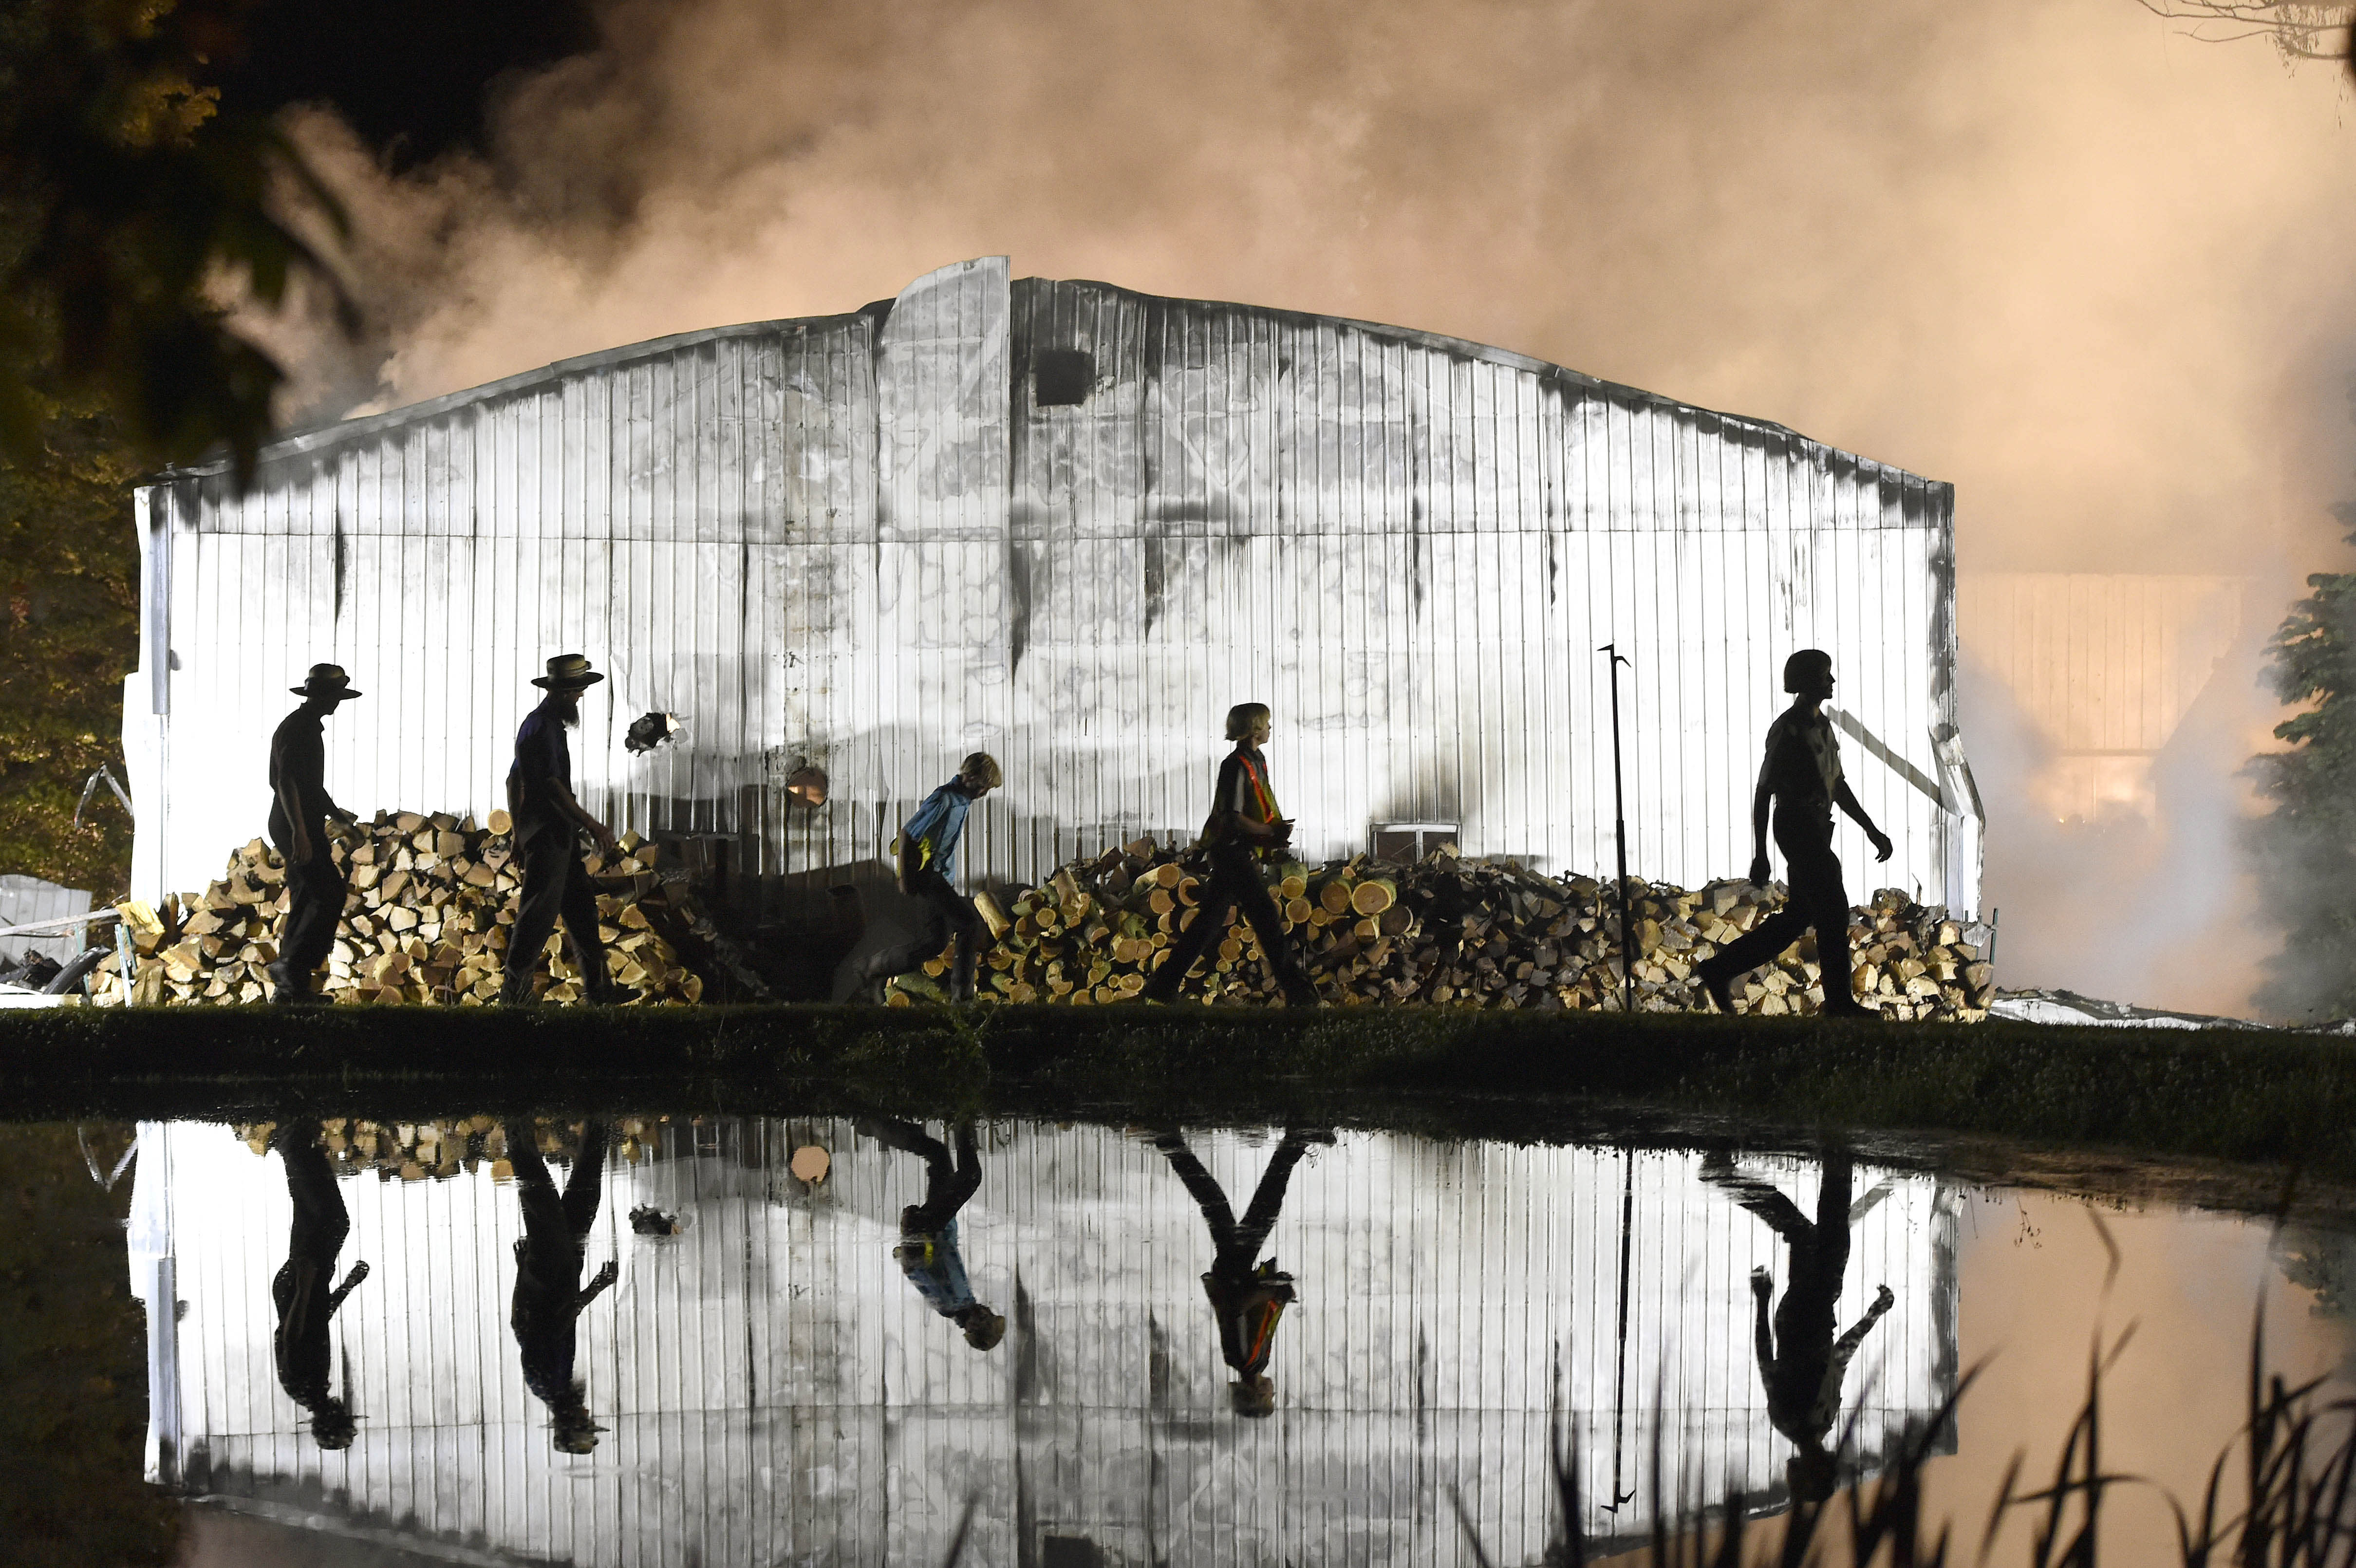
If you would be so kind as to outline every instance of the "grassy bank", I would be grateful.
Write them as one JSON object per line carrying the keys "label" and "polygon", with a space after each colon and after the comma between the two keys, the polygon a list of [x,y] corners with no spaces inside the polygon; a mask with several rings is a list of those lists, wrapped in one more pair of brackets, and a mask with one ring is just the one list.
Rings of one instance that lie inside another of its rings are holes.
{"label": "grassy bank", "polygon": [[2335,1039],[2253,1032],[1928,1025],[1863,1026],[1835,1021],[1370,1008],[1311,1012],[1133,1007],[971,1011],[827,1007],[506,1012],[466,1009],[80,1009],[0,1014],[0,1112],[11,1117],[223,1115],[300,1103],[363,1113],[478,1106],[636,1106],[738,1113],[866,1110],[1156,1121],[1319,1120],[1470,1136],[1558,1137],[1646,1116],[1713,1116],[1791,1128],[1931,1132],[2124,1150],[2163,1157],[2296,1164],[2312,1179],[2356,1184],[2356,1048]]}

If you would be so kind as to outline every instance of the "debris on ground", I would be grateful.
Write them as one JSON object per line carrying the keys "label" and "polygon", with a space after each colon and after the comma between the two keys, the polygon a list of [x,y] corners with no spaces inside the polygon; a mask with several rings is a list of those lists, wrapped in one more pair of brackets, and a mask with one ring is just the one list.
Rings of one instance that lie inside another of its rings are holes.
{"label": "debris on ground", "polygon": [[[1505,858],[1462,860],[1448,847],[1408,865],[1361,856],[1323,864],[1268,863],[1262,875],[1325,1001],[1343,1005],[1394,1004],[1618,1010],[1622,1005],[1618,908],[1613,886],[1587,876],[1547,877]],[[1014,1003],[1108,1004],[1135,996],[1208,888],[1204,857],[1141,839],[1089,860],[1073,862],[1009,900],[976,899],[991,935],[977,972],[982,997]],[[1891,1019],[1979,1020],[1994,993],[1982,931],[1888,888],[1853,914],[1851,992]],[[1724,879],[1695,891],[1631,879],[1637,1011],[1709,1011],[1693,966],[1783,906],[1784,887]],[[1215,1004],[1270,1005],[1280,997],[1249,926],[1237,917],[1190,983]],[[1812,936],[1734,986],[1740,1011],[1766,1015],[1816,1013],[1825,1000],[1815,944]],[[944,1001],[951,948],[886,986],[886,1004]]]}
{"label": "debris on ground", "polygon": [[[325,970],[325,1000],[340,1004],[484,1004],[497,1000],[522,875],[503,811],[492,813],[487,827],[449,813],[380,812],[372,822],[340,830],[352,888]],[[265,1002],[286,905],[283,861],[273,847],[258,838],[232,854],[224,875],[203,892],[167,898],[159,909],[124,906],[136,962],[130,1000],[138,1004],[191,1004]],[[659,872],[659,847],[629,832],[611,858],[592,853],[585,863],[597,889],[601,931],[614,981],[639,991],[638,1004],[693,1004],[703,996],[706,979],[682,961],[681,951],[710,952],[711,926],[691,898],[683,875]],[[559,934],[550,938],[550,959],[537,983],[541,1002],[579,1002],[583,984]],[[110,955],[90,978],[91,998],[102,1005],[124,1000],[120,961]]]}

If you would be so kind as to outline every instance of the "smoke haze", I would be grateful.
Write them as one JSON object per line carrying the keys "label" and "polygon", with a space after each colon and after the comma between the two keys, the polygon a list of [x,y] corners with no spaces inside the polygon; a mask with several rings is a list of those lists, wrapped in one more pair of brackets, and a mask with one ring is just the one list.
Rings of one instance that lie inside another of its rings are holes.
{"label": "smoke haze", "polygon": [[[273,328],[310,416],[406,403],[604,347],[729,322],[849,310],[951,260],[1006,252],[1018,272],[1405,324],[1494,344],[1700,404],[1754,415],[1956,484],[1961,570],[2249,573],[2252,619],[2271,628],[2304,573],[2341,564],[2339,532],[2320,512],[2352,466],[2340,392],[2356,315],[2356,140],[2339,72],[2287,70],[2264,44],[2199,44],[2126,0],[1760,4],[1459,3],[851,4],[635,0],[604,14],[605,47],[503,89],[491,156],[387,177],[327,117],[308,116],[300,133],[355,205],[353,277],[372,328],[356,350],[294,321]],[[2051,876],[2050,833],[1991,832],[1987,900],[2006,908],[2005,982],[2118,986],[2143,1003],[2242,1009],[2266,945],[2244,937],[2254,896],[2226,850],[2244,802],[2233,773],[2272,721],[2249,638],[2219,671],[2196,756],[2170,755],[2163,823],[2115,854],[2080,839],[2070,879]],[[2008,721],[1983,683],[1966,689],[1965,739],[1991,801],[2023,799],[2042,753],[2033,732],[1984,746]],[[2173,887],[2183,920],[2159,962],[2115,900]]]}

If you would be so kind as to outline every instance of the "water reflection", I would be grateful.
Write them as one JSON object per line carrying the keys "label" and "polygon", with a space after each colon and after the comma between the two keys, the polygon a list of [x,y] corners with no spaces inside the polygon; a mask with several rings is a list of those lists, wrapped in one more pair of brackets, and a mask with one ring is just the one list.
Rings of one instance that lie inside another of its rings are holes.
{"label": "water reflection", "polygon": [[[1928,1176],[1890,1176],[1853,1206],[1848,1162],[1749,1161],[1740,1173],[1684,1154],[1435,1143],[1398,1134],[1111,1130],[1030,1123],[948,1128],[816,1120],[665,1123],[615,1146],[600,1127],[509,1124],[509,1173],[491,1159],[395,1162],[339,1185],[353,1248],[377,1273],[335,1319],[360,1423],[348,1448],[322,1448],[273,1376],[268,1246],[305,1199],[230,1129],[185,1123],[145,1129],[133,1230],[186,1307],[153,1291],[157,1476],[275,1509],[524,1557],[589,1563],[937,1561],[969,1494],[980,1498],[969,1560],[1470,1562],[1447,1498],[1460,1487],[1488,1550],[1506,1561],[1536,1558],[1558,1523],[1545,1456],[1558,1418],[1580,1441],[1590,1541],[1644,1531],[1656,1440],[1667,1493],[1705,1477],[1772,1509],[1823,1391],[1843,1392],[1834,1323],[1879,1322],[1846,1389],[1865,1468],[1952,1390],[1956,1368],[1953,1193]],[[1754,1366],[1754,1268],[1784,1274],[1774,1347]],[[833,1156],[816,1180],[796,1179],[788,1156],[816,1147]],[[1622,1436],[1622,1507],[1610,1512],[1613,1433]],[[561,1190],[541,1150],[578,1147]],[[644,1235],[620,1217],[637,1209],[676,1220]],[[1804,1385],[1819,1368],[1797,1421],[1777,1384]],[[615,1258],[582,1288],[590,1256]]]}
{"label": "water reflection", "polygon": [[1738,1174],[1730,1161],[1706,1158],[1699,1174],[1766,1224],[1788,1247],[1789,1271],[1784,1295],[1770,1321],[1772,1273],[1767,1266],[1753,1266],[1750,1280],[1755,1308],[1755,1353],[1770,1421],[1794,1446],[1785,1474],[1792,1493],[1808,1501],[1821,1501],[1835,1490],[1837,1464],[1826,1445],[1840,1410],[1847,1369],[1868,1333],[1895,1303],[1887,1283],[1877,1283],[1873,1300],[1851,1327],[1836,1337],[1837,1306],[1845,1287],[1852,1226],[1889,1195],[1886,1178],[1852,1208],[1853,1164],[1847,1151],[1835,1149],[1823,1161],[1813,1222],[1776,1185]]}
{"label": "water reflection", "polygon": [[1197,1159],[1180,1133],[1163,1133],[1154,1141],[1199,1208],[1215,1248],[1211,1268],[1200,1277],[1216,1320],[1223,1359],[1237,1378],[1229,1387],[1230,1402],[1238,1415],[1262,1419],[1275,1412],[1274,1383],[1268,1372],[1276,1326],[1285,1307],[1297,1299],[1294,1276],[1279,1269],[1273,1258],[1257,1261],[1281,1208],[1290,1173],[1312,1143],[1334,1143],[1332,1133],[1287,1129],[1261,1176],[1240,1226],[1236,1221],[1223,1188]]}
{"label": "water reflection", "polygon": [[533,1128],[509,1123],[505,1129],[524,1233],[512,1243],[516,1270],[509,1316],[525,1385],[551,1411],[553,1446],[569,1455],[594,1452],[601,1428],[588,1413],[584,1383],[574,1376],[578,1321],[584,1310],[619,1278],[619,1262],[609,1259],[584,1290],[580,1284],[588,1242],[600,1208],[607,1141],[605,1126],[594,1121],[585,1126],[561,1197],[537,1146]]}
{"label": "water reflection", "polygon": [[340,1397],[331,1391],[330,1323],[351,1292],[369,1275],[367,1261],[357,1261],[339,1285],[334,1283],[337,1259],[349,1230],[349,1218],[316,1126],[280,1125],[270,1140],[282,1163],[292,1210],[287,1260],[273,1277],[271,1290],[276,1318],[273,1349],[278,1379],[286,1395],[309,1414],[311,1434],[320,1447],[333,1450],[349,1447],[357,1427],[349,1408],[348,1368]]}
{"label": "water reflection", "polygon": [[947,1146],[912,1122],[861,1121],[857,1128],[887,1146],[921,1156],[926,1164],[924,1198],[901,1211],[900,1240],[894,1251],[904,1274],[937,1314],[958,1326],[968,1344],[980,1352],[993,1348],[1003,1338],[1006,1319],[975,1298],[958,1243],[957,1214],[979,1189],[981,1178],[976,1133],[970,1122],[959,1122],[955,1131],[958,1145],[954,1162]]}

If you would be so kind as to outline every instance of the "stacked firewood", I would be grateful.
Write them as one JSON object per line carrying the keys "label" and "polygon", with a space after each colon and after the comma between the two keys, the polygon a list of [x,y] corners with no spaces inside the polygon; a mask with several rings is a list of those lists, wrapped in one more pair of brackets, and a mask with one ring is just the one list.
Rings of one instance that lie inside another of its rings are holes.
{"label": "stacked firewood", "polygon": [[[325,994],[335,1003],[480,1004],[495,1000],[503,978],[521,873],[505,811],[494,811],[485,826],[447,813],[380,812],[373,821],[341,831],[352,887],[326,968]],[[201,893],[167,898],[159,909],[126,906],[137,962],[130,1000],[139,1004],[263,1002],[269,994],[265,967],[275,960],[286,907],[284,866],[273,848],[258,839],[232,854],[223,877]],[[703,995],[704,980],[680,960],[680,946],[695,947],[702,922],[682,882],[658,872],[658,847],[630,833],[612,857],[592,854],[586,865],[597,886],[600,929],[613,978],[650,1003],[694,1003]],[[559,935],[551,937],[540,999],[559,1004],[581,999],[582,983]],[[119,962],[111,957],[91,978],[91,998],[101,1004],[123,1000]]]}
{"label": "stacked firewood", "polygon": [[[1616,1009],[1623,1005],[1616,890],[1588,876],[1544,877],[1510,860],[1463,861],[1446,849],[1408,866],[1358,857],[1321,865],[1269,863],[1262,875],[1325,1000],[1338,1005],[1423,1003],[1464,1007]],[[977,972],[982,995],[1013,1003],[1108,1004],[1135,996],[1207,892],[1207,869],[1195,855],[1141,840],[1066,867],[1008,902],[977,899],[993,938]],[[1993,995],[1993,973],[1957,920],[1887,889],[1853,916],[1851,992],[1892,1019],[1978,1019]],[[1630,886],[1637,1010],[1708,1010],[1694,966],[1782,906],[1783,888],[1725,880],[1696,891],[1635,880]],[[1193,982],[1214,1003],[1268,1005],[1278,994],[1248,924],[1237,918],[1207,953]],[[1768,1015],[1817,1012],[1826,993],[1812,937],[1737,986],[1740,1011]],[[950,949],[887,988],[887,1004],[942,1000]]]}
{"label": "stacked firewood", "polygon": [[[496,1118],[481,1115],[410,1122],[334,1117],[301,1130],[321,1140],[338,1176],[372,1170],[383,1180],[444,1179],[487,1166],[494,1180],[506,1181],[513,1175],[506,1126]],[[658,1127],[669,1117],[624,1118],[610,1123],[610,1156],[633,1165],[654,1158],[659,1145]],[[569,1162],[578,1155],[583,1123],[542,1118],[534,1120],[534,1142],[542,1157]],[[266,1153],[276,1122],[235,1124],[234,1133],[258,1156]]]}

